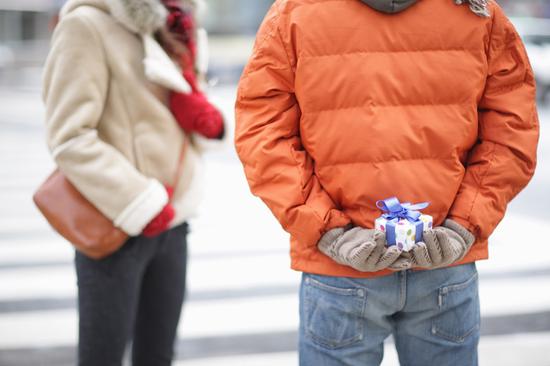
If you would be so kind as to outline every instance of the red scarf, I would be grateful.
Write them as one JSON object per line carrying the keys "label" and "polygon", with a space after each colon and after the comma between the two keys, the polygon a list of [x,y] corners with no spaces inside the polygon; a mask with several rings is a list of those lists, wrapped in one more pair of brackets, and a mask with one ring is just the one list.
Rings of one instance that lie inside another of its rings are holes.
{"label": "red scarf", "polygon": [[195,21],[194,16],[193,9],[184,7],[180,0],[161,0],[163,4],[167,9],[169,13],[166,24],[168,29],[175,37],[180,42],[186,46],[188,53],[184,54],[181,61],[183,75],[192,88],[192,94],[180,93],[172,93],[170,100],[170,108],[178,124],[186,131],[195,132],[212,139],[222,138],[224,134],[224,126],[223,117],[219,110],[211,104],[203,93],[199,90],[195,68],[195,62],[197,54]]}
{"label": "red scarf", "polygon": [[167,28],[175,37],[179,41],[186,46],[189,53],[183,56],[182,65],[185,70],[194,69],[197,51],[195,31],[196,24],[194,17],[193,10],[188,8],[186,9],[179,0],[161,0],[163,4],[169,12],[166,22]]}

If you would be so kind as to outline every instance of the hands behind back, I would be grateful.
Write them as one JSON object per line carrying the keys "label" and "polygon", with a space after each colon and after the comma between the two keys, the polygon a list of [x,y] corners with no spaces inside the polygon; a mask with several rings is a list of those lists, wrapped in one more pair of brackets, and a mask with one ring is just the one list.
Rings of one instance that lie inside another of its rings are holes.
{"label": "hands behind back", "polygon": [[462,259],[468,253],[476,238],[466,229],[454,221],[447,219],[443,225],[424,232],[423,242],[419,242],[410,252],[403,252],[395,246],[387,246],[385,233],[376,230],[357,227],[347,230],[343,228],[336,228],[326,232],[318,243],[319,250],[340,264],[348,266],[362,272],[375,272],[386,268],[394,271],[398,271],[416,267],[431,269],[446,267]]}

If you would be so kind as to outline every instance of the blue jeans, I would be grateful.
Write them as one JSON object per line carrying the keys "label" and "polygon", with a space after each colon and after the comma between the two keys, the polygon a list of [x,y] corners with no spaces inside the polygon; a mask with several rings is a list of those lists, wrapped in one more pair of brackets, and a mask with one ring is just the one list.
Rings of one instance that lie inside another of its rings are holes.
{"label": "blue jeans", "polygon": [[474,263],[454,267],[425,271],[401,271],[388,276],[366,279],[321,276],[303,273],[300,294],[300,314],[299,357],[301,366],[371,366],[380,364],[383,357],[383,342],[389,335],[393,335],[401,366],[476,366],[480,323],[480,315],[478,291],[478,279],[476,267]]}

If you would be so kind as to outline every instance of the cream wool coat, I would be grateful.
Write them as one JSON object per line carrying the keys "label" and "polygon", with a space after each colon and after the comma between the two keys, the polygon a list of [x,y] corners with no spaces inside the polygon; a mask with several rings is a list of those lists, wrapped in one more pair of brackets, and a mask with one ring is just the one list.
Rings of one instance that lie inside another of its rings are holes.
{"label": "cream wool coat", "polygon": [[[153,0],[69,0],[62,12],[61,20],[54,34],[50,53],[45,65],[43,97],[46,107],[47,142],[58,167],[86,198],[121,229],[131,235],[138,235],[169,201],[163,184],[173,185],[184,135],[167,106],[169,90],[148,80],[145,74],[144,59],[144,43],[139,33],[152,31],[164,22],[165,11],[160,3]],[[175,190],[173,204],[176,211],[174,226],[183,222],[195,213],[201,194],[200,150],[192,143],[186,152],[179,183]]]}

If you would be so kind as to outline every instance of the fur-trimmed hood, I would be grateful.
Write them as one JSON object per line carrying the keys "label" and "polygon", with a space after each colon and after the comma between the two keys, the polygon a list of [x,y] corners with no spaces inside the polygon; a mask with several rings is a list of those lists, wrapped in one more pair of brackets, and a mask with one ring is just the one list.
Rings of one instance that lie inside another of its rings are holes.
{"label": "fur-trimmed hood", "polygon": [[[164,25],[167,14],[166,9],[160,0],[69,0],[61,11],[61,17],[65,16],[81,6],[92,6],[110,14],[119,22],[124,26],[133,32],[141,34],[151,34]],[[190,5],[197,8],[199,1],[195,0],[183,0],[182,3]]]}
{"label": "fur-trimmed hood", "polygon": [[[129,31],[139,34],[142,38],[144,50],[144,57],[143,62],[147,78],[152,82],[178,92],[188,93],[192,90],[181,74],[181,71],[155,39],[153,34],[165,24],[168,12],[161,0],[69,0],[60,12],[61,19],[82,7],[92,7],[108,14]],[[182,0],[182,5],[186,5],[196,7],[197,0]]]}

